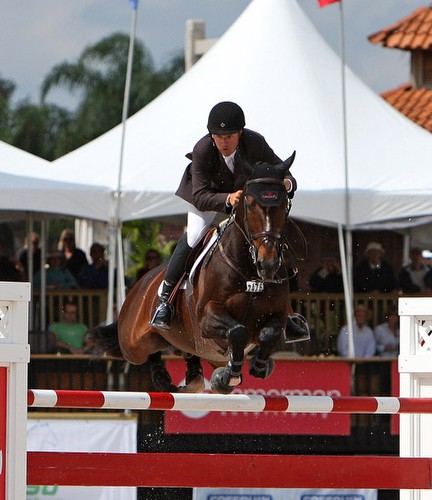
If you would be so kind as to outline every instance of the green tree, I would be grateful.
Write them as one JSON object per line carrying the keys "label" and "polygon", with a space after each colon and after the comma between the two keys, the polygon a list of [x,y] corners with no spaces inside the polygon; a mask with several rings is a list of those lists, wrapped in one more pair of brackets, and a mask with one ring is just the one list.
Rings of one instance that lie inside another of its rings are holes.
{"label": "green tree", "polygon": [[3,79],[0,76],[0,139],[9,142],[11,138],[11,124],[12,116],[11,103],[11,99],[12,95],[15,90],[16,86],[12,81]]}
{"label": "green tree", "polygon": [[155,221],[135,220],[123,223],[122,234],[124,240],[128,242],[128,252],[130,263],[126,272],[127,276],[133,281],[139,268],[145,264],[145,254],[150,248],[157,249],[161,254],[164,261],[169,260],[173,249],[173,245],[177,242],[173,240],[167,242],[161,240],[160,235],[163,224]]}
{"label": "green tree", "polygon": [[[68,141],[65,145],[66,135],[60,140],[57,153],[63,154],[88,142],[114,127],[121,122],[129,43],[129,36],[121,33],[115,33],[84,50],[75,63],[62,63],[54,67],[44,80],[41,89],[42,103],[45,101],[50,90],[56,87],[60,87],[80,96],[74,119],[66,132]],[[156,70],[151,55],[142,42],[135,41],[129,108],[129,117],[151,101],[176,80],[182,71],[179,65],[180,60],[178,56],[159,71]]]}
{"label": "green tree", "polygon": [[67,135],[66,131],[70,128],[73,118],[72,113],[63,108],[50,104],[44,104],[39,106],[23,101],[17,105],[13,113],[12,136],[8,142],[21,149],[48,160],[53,160],[58,156],[57,151],[59,141]]}

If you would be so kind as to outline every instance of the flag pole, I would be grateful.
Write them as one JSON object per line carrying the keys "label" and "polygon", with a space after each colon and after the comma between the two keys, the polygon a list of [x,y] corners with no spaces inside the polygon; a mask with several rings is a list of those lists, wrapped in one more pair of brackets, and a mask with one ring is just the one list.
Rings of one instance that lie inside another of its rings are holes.
{"label": "flag pole", "polygon": [[122,128],[117,186],[113,199],[114,205],[114,214],[110,230],[110,243],[111,253],[109,261],[109,288],[107,314],[107,324],[112,323],[113,319],[114,302],[114,285],[115,263],[117,262],[117,309],[119,311],[125,299],[124,270],[123,254],[121,246],[122,242],[121,235],[120,207],[121,203],[121,186],[123,171],[126,128],[129,106],[132,75],[132,69],[136,31],[138,12],[138,0],[129,0],[133,10],[131,24],[127,66],[123,104],[122,113]]}
{"label": "flag pole", "polygon": [[350,357],[354,357],[353,324],[353,284],[352,267],[353,263],[352,254],[352,239],[351,216],[350,201],[349,178],[348,138],[347,127],[346,79],[345,35],[344,20],[343,0],[339,1],[340,32],[341,72],[342,94],[343,137],[344,170],[345,186],[345,223],[346,227],[345,236],[345,258],[341,258],[341,265],[346,266],[345,273],[345,284],[344,288],[345,300],[345,308],[347,317],[348,339],[348,351]]}

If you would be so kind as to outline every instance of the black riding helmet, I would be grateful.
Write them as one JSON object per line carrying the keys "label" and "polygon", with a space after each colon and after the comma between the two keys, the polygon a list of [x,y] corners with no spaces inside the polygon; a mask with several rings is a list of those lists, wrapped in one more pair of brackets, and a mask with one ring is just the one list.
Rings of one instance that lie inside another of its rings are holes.
{"label": "black riding helmet", "polygon": [[226,101],[217,104],[210,110],[207,128],[211,134],[222,135],[228,135],[239,131],[243,129],[245,125],[245,118],[244,113],[240,106],[235,103]]}

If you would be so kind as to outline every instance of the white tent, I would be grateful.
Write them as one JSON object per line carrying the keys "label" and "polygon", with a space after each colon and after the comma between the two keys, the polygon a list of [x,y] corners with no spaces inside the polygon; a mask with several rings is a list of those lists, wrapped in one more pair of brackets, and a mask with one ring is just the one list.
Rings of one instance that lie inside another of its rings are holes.
{"label": "white tent", "polygon": [[[297,149],[297,158],[291,170],[300,184],[292,214],[297,217],[327,223],[357,226],[374,222],[430,214],[431,183],[425,182],[430,176],[432,149],[432,136],[400,114],[363,84],[350,70],[346,67],[347,117],[347,179],[344,160],[341,61],[315,29],[295,0],[254,0],[236,22],[197,64],[165,92],[127,121],[120,216],[121,220],[176,214],[185,212],[185,204],[173,195],[187,162],[184,156],[206,131],[205,126],[209,109],[219,100],[234,100],[244,108],[248,127],[263,133],[278,155],[285,158]],[[121,133],[120,125],[99,138],[56,161],[54,176],[64,180],[104,185],[114,192],[117,188]],[[345,182],[350,190],[350,221],[345,210]]]}
{"label": "white tent", "polygon": [[0,141],[0,184],[1,188],[0,205],[0,211],[15,211],[38,212],[45,214],[60,214],[78,217],[92,217],[96,219],[106,219],[102,208],[98,214],[96,208],[112,199],[110,189],[101,186],[89,185],[63,180],[50,180],[56,176],[51,174],[54,167],[47,161]]}

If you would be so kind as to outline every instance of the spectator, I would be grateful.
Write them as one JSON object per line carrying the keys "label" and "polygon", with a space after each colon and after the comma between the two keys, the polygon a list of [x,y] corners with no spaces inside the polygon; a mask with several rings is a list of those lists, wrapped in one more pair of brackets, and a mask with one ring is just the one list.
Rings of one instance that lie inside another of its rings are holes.
{"label": "spectator", "polygon": [[424,293],[431,290],[432,278],[431,267],[423,262],[422,252],[420,248],[415,247],[410,250],[410,263],[404,266],[399,273],[399,283],[401,288],[404,293]]}
{"label": "spectator", "polygon": [[73,231],[66,229],[61,232],[60,240],[58,245],[58,249],[63,253],[65,258],[65,262],[64,267],[70,271],[77,281],[79,280],[80,273],[83,267],[88,263],[87,258],[83,250],[76,247],[75,237]]}
{"label": "spectator", "polygon": [[55,334],[55,339],[58,352],[77,354],[83,353],[86,347],[84,346],[86,334],[89,328],[83,323],[78,323],[78,308],[76,304],[72,302],[67,302],[64,308],[63,317],[63,321],[51,324],[48,331]]}
{"label": "spectator", "polygon": [[90,249],[90,255],[92,260],[92,264],[87,264],[83,266],[80,275],[79,283],[83,288],[96,289],[108,289],[108,264],[105,258],[105,248],[99,243],[94,242]]}
{"label": "spectator", "polygon": [[22,281],[21,275],[17,269],[13,261],[8,257],[4,253],[4,245],[0,241],[0,281]]}
{"label": "spectator", "polygon": [[[39,235],[37,233],[33,232],[31,236],[32,259],[33,265],[33,277],[40,271],[41,265],[41,252]],[[18,267],[25,281],[29,280],[28,265],[28,238],[26,237],[24,242],[24,246],[18,253]]]}
{"label": "spectator", "polygon": [[[50,254],[49,255],[47,260],[48,264],[46,271],[46,281],[47,289],[49,290],[77,288],[78,284],[76,280],[69,270],[64,268],[64,256],[61,252],[57,251]],[[36,289],[40,289],[41,285],[41,270],[34,276],[33,284]]]}
{"label": "spectator", "polygon": [[333,255],[326,255],[322,261],[322,265],[315,270],[311,275],[309,281],[311,292],[316,293],[324,292],[331,293],[338,293],[343,292],[343,280],[340,266],[337,258]]}
{"label": "spectator", "polygon": [[391,306],[388,310],[386,314],[387,321],[379,325],[375,328],[375,332],[377,352],[380,357],[391,358],[397,357],[399,352],[399,321],[398,310],[396,306]]}
{"label": "spectator", "polygon": [[[354,314],[353,329],[354,357],[359,357],[359,358],[375,356],[376,350],[376,343],[374,333],[367,323],[369,316],[369,310],[363,305],[358,305],[355,309]],[[348,328],[346,324],[340,331],[337,340],[337,349],[340,356],[349,357],[349,349]]]}
{"label": "spectator", "polygon": [[145,257],[145,265],[141,267],[137,270],[136,277],[137,281],[143,276],[150,270],[160,265],[162,261],[161,255],[159,251],[155,249],[151,248],[146,251]]}
{"label": "spectator", "polygon": [[382,258],[384,250],[381,244],[376,242],[370,242],[366,248],[366,258],[360,262],[354,271],[354,288],[356,292],[375,292],[386,293],[394,291],[398,289],[398,284],[393,270],[390,264]]}

